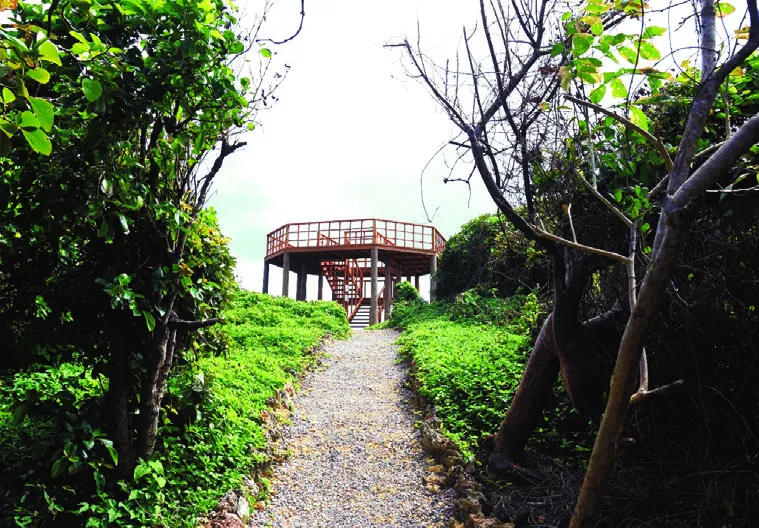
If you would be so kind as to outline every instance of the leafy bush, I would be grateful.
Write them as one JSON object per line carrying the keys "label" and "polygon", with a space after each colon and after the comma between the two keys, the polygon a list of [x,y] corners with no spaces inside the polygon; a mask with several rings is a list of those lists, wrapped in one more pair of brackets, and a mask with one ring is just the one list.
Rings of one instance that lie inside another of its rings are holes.
{"label": "leafy bush", "polygon": [[547,261],[542,250],[537,249],[533,243],[527,240],[507,222],[497,215],[486,214],[473,219],[462,226],[460,231],[450,238],[440,256],[440,261],[436,276],[436,296],[441,299],[452,300],[460,293],[473,288],[481,288],[487,291],[495,289],[501,297],[508,297],[520,291],[534,289],[549,282]]}
{"label": "leafy bush", "polygon": [[420,301],[422,299],[418,291],[411,283],[407,281],[403,281],[398,284],[397,288],[397,292],[396,301],[403,303],[412,303]]}
{"label": "leafy bush", "polygon": [[[94,424],[104,421],[94,410],[105,393],[107,380],[74,363],[37,367],[0,380],[0,476],[7,482],[18,482],[19,488],[8,493],[0,510],[0,525],[12,525],[11,519],[4,517],[3,510],[15,506],[18,525],[101,526],[149,526],[194,527],[198,515],[212,508],[225,491],[240,484],[243,475],[265,460],[262,412],[275,391],[292,382],[314,357],[310,352],[326,333],[344,339],[350,332],[344,309],[332,302],[301,302],[242,291],[238,292],[219,330],[232,343],[227,354],[201,355],[193,362],[175,366],[179,371],[171,378],[165,402],[158,448],[153,458],[138,465],[132,482],[107,482],[114,463],[108,441]],[[51,463],[61,458],[65,476],[51,473]],[[69,473],[77,460],[86,466],[87,471]],[[14,413],[20,401],[28,408]]]}
{"label": "leafy bush", "polygon": [[528,356],[532,330],[537,324],[542,308],[535,294],[516,296],[510,299],[499,299],[491,292],[484,296],[474,290],[462,293],[454,303],[397,302],[388,325],[404,330],[398,341],[402,354],[413,362],[413,375],[418,383],[419,394],[435,406],[437,416],[441,419],[445,434],[456,442],[465,453],[471,454],[481,438],[495,431],[500,423],[519,382],[524,365]]}

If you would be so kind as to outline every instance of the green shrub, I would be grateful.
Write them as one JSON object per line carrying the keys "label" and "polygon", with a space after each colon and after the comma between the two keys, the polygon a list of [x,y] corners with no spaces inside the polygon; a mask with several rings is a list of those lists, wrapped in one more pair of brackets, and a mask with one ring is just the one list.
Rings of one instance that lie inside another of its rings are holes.
{"label": "green shrub", "polygon": [[494,432],[502,419],[520,379],[529,350],[532,332],[542,312],[542,306],[534,293],[501,300],[490,291],[483,295],[474,290],[462,293],[453,303],[398,302],[388,325],[404,330],[398,341],[402,355],[412,361],[413,375],[418,383],[419,393],[435,406],[437,416],[441,419],[445,434],[456,442],[465,453],[471,454],[482,437]]}
{"label": "green shrub", "polygon": [[397,289],[396,302],[405,303],[413,303],[421,300],[422,299],[418,291],[411,283],[407,281],[403,281],[398,284]]}
{"label": "green shrub", "polygon": [[[131,482],[105,480],[113,466],[106,437],[94,424],[105,422],[94,410],[105,392],[105,379],[74,363],[33,368],[0,381],[0,476],[28,490],[22,504],[23,491],[6,495],[5,501],[13,500],[17,507],[16,522],[21,525],[50,526],[148,526],[195,527],[197,516],[213,508],[224,491],[239,486],[243,476],[265,460],[262,413],[271,397],[287,383],[296,383],[297,377],[315,356],[310,352],[326,333],[344,339],[350,332],[344,309],[332,302],[300,302],[240,290],[218,331],[232,344],[227,353],[216,355],[201,354],[193,361],[176,366],[164,401],[162,426],[155,456],[139,465]],[[49,466],[57,457],[85,460],[89,471],[52,477]],[[34,402],[25,417],[13,411],[24,401]],[[0,525],[12,524],[0,514]]]}

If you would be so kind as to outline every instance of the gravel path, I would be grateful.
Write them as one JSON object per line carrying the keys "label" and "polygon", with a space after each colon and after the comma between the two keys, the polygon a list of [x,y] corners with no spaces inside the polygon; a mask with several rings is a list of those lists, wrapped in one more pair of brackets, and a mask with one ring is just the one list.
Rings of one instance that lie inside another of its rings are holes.
{"label": "gravel path", "polygon": [[281,528],[352,527],[444,527],[451,516],[452,491],[447,489],[434,493],[425,485],[436,477],[430,470],[433,461],[424,457],[410,402],[410,393],[403,385],[406,369],[396,364],[397,352],[393,344],[398,334],[392,331],[357,330],[349,341],[333,341],[326,350],[329,355],[325,368],[309,375],[296,399],[292,423],[284,432],[284,441],[291,454],[290,458],[275,468],[271,496],[264,510],[252,512],[251,526]]}

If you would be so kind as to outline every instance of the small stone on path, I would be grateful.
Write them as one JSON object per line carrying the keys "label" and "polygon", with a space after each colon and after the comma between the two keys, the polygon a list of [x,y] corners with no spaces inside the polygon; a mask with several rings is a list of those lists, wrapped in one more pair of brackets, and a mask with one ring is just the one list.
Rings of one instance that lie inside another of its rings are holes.
{"label": "small stone on path", "polygon": [[349,341],[332,341],[327,348],[326,368],[310,374],[295,399],[291,425],[285,428],[282,441],[291,454],[289,459],[275,467],[271,494],[263,510],[251,512],[250,526],[279,528],[356,527],[445,527],[452,516],[453,490],[444,489],[436,493],[424,485],[431,474],[415,424],[410,391],[404,387],[405,368],[397,363],[397,349],[393,344],[398,334],[390,330],[357,330]]}

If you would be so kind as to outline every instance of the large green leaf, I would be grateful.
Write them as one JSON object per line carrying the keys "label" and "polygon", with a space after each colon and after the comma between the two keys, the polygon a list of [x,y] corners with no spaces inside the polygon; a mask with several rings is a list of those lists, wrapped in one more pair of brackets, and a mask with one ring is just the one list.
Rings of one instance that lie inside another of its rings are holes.
{"label": "large green leaf", "polygon": [[35,97],[30,97],[29,101],[35,115],[39,121],[40,125],[45,131],[50,132],[54,121],[54,109],[51,103],[47,100]]}
{"label": "large green leaf", "polygon": [[29,111],[25,111],[21,113],[19,124],[18,122],[20,128],[30,131],[40,128],[41,124],[39,120],[35,115],[35,114]]}
{"label": "large green leaf", "polygon": [[658,60],[662,57],[659,51],[650,41],[641,41],[639,47],[640,54],[643,59],[650,60]]}
{"label": "large green leaf", "polygon": [[16,100],[16,97],[14,93],[6,87],[2,87],[2,97],[3,101],[5,104],[9,104]]}
{"label": "large green leaf", "polygon": [[50,40],[46,40],[42,42],[37,50],[40,55],[40,59],[49,62],[62,66],[60,59],[58,49]]}
{"label": "large green leaf", "polygon": [[85,78],[82,82],[82,87],[84,94],[88,101],[92,102],[97,101],[101,97],[102,93],[102,86],[100,82],[96,80]]}
{"label": "large green leaf", "polygon": [[624,83],[618,78],[613,78],[610,82],[611,93],[613,97],[618,98],[626,98],[628,95],[628,90]]}
{"label": "large green leaf", "polygon": [[40,67],[36,67],[38,68],[31,69],[26,73],[27,77],[28,77],[42,84],[47,84],[50,80],[50,75],[48,71]]}
{"label": "large green leaf", "polygon": [[26,139],[28,144],[34,151],[47,156],[52,153],[52,145],[48,137],[42,129],[37,129],[32,131],[22,130],[22,132]]}
{"label": "large green leaf", "polygon": [[648,119],[645,115],[642,110],[635,106],[630,106],[629,115],[630,121],[637,125],[644,130],[648,131],[649,127],[649,123]]}
{"label": "large green leaf", "polygon": [[591,92],[589,96],[591,101],[595,104],[598,104],[603,98],[606,92],[606,85],[602,84],[600,86]]}
{"label": "large green leaf", "polygon": [[578,33],[573,36],[572,41],[572,52],[575,57],[580,57],[589,50],[594,40],[594,36],[589,34],[583,33]]}

